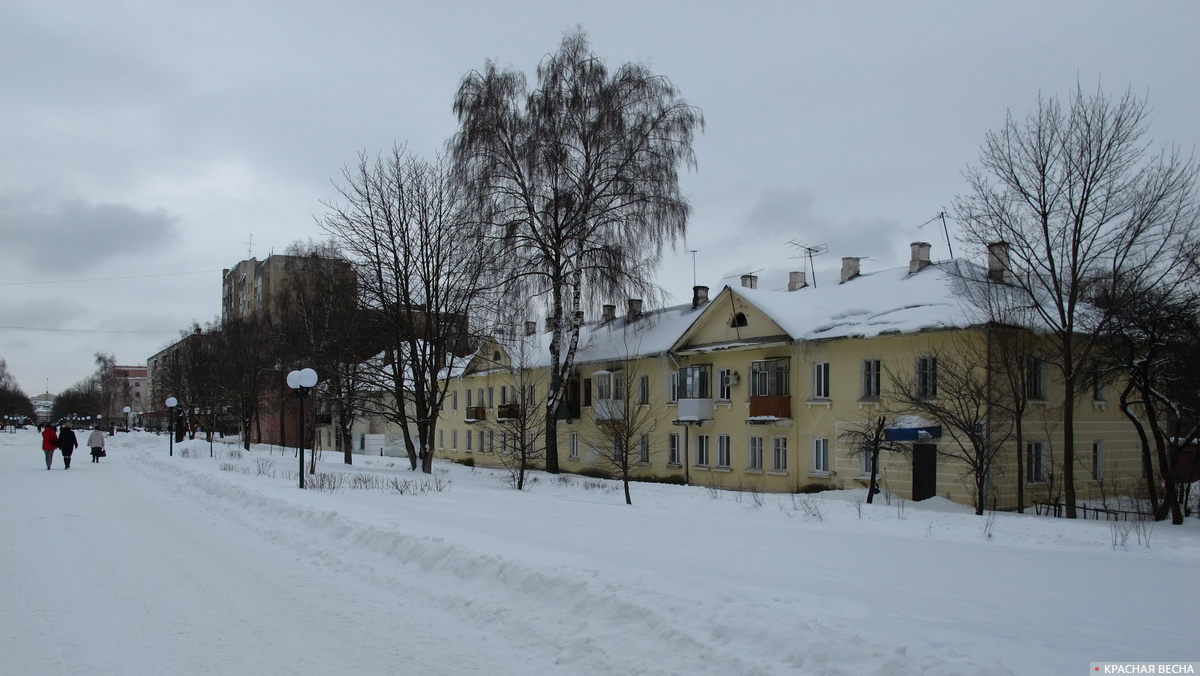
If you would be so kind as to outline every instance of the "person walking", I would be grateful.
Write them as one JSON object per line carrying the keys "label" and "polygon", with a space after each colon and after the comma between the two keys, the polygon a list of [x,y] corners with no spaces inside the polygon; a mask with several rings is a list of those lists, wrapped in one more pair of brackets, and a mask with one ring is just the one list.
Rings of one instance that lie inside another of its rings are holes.
{"label": "person walking", "polygon": [[62,453],[65,466],[65,469],[69,469],[73,451],[79,444],[76,436],[69,423],[64,423],[59,431],[58,440],[58,445],[59,449]]}
{"label": "person walking", "polygon": [[90,434],[88,438],[87,444],[91,449],[91,455],[95,463],[99,463],[99,458],[105,456],[105,436],[99,427],[95,427]]}
{"label": "person walking", "polygon": [[58,446],[58,438],[54,426],[47,421],[41,431],[43,442],[42,444],[48,471],[51,469],[54,453]]}

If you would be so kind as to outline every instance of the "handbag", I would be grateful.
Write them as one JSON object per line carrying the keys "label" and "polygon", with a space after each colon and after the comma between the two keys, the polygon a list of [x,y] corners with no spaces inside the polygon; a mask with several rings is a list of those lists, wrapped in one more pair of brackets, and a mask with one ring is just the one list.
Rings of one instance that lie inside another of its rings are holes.
{"label": "handbag", "polygon": [[106,450],[102,448],[99,452],[99,457],[106,457]]}

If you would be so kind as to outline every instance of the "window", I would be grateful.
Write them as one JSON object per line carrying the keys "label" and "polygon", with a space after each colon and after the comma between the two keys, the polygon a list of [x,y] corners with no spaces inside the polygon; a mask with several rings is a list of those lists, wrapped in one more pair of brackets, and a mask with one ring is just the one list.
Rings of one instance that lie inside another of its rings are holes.
{"label": "window", "polygon": [[1092,479],[1096,481],[1103,481],[1103,463],[1102,442],[1098,440],[1092,442]]}
{"label": "window", "polygon": [[482,407],[484,406],[485,399],[484,398],[484,390],[482,387],[477,389],[477,406]]}
{"label": "window", "polygon": [[526,394],[526,406],[531,408],[536,406],[536,385],[530,384],[527,389]]}
{"label": "window", "polygon": [[696,465],[702,467],[707,467],[709,464],[709,435],[699,435],[697,439],[697,444]]}
{"label": "window", "polygon": [[863,361],[862,366],[862,385],[861,394],[862,398],[877,398],[881,395],[880,384],[881,376],[880,359],[868,359]]}
{"label": "window", "polygon": [[494,387],[487,387],[487,408],[491,409],[494,408]]}
{"label": "window", "polygon": [[669,403],[676,403],[678,400],[677,396],[680,378],[680,374],[674,371],[671,375],[671,379],[668,397]]}
{"label": "window", "polygon": [[706,399],[711,398],[710,379],[711,365],[687,366],[680,370],[678,381],[679,386],[678,399]]}
{"label": "window", "polygon": [[830,364],[826,362],[814,364],[813,377],[813,396],[817,399],[828,399],[830,396]]}
{"label": "window", "polygon": [[923,356],[918,358],[917,363],[917,396],[923,398],[936,398],[937,394],[937,356]]}
{"label": "window", "polygon": [[680,437],[678,433],[672,433],[668,435],[668,465],[677,465],[681,464],[680,459]]}
{"label": "window", "polygon": [[592,378],[585,378],[583,381],[582,388],[583,400],[582,405],[589,408],[592,404]]}
{"label": "window", "polygon": [[470,430],[467,430],[465,434],[465,450],[470,453],[473,449],[472,446],[473,434]]}
{"label": "window", "polygon": [[1101,402],[1105,401],[1104,390],[1104,384],[1101,375],[1098,371],[1093,371],[1091,378],[1092,378],[1093,401],[1097,402]]}
{"label": "window", "polygon": [[458,411],[458,391],[456,390],[451,393],[451,410]]}
{"label": "window", "polygon": [[1045,482],[1043,470],[1043,446],[1042,442],[1027,442],[1026,449],[1026,479],[1028,483],[1041,483]]}
{"label": "window", "polygon": [[788,466],[787,461],[787,437],[776,436],[772,438],[772,470],[777,471],[786,471]]}
{"label": "window", "polygon": [[501,454],[505,456],[509,454],[509,432],[501,432]]}
{"label": "window", "polygon": [[790,362],[787,358],[753,361],[751,368],[751,396],[770,396],[774,395],[785,396],[790,395]]}
{"label": "window", "polygon": [[501,405],[506,405],[508,402],[508,390],[507,386],[502,385],[500,388],[500,401]]}
{"label": "window", "polygon": [[438,430],[438,446],[440,450],[445,449],[445,430]]}
{"label": "window", "polygon": [[570,433],[569,456],[572,459],[579,459],[579,434],[575,432]]}
{"label": "window", "polygon": [[451,451],[457,451],[458,447],[458,430],[451,430]]}
{"label": "window", "polygon": [[720,468],[729,468],[731,465],[730,450],[730,436],[722,434],[717,436],[717,466]]}
{"label": "window", "polygon": [[495,453],[495,445],[494,443],[495,439],[494,435],[494,431],[488,430],[488,453]]}
{"label": "window", "polygon": [[639,396],[638,403],[642,405],[649,405],[650,387],[649,376],[644,374],[639,377]]}
{"label": "window", "polygon": [[738,312],[731,318],[730,323],[730,327],[734,328],[739,327],[744,327],[748,325],[747,317],[744,313]]}
{"label": "window", "polygon": [[717,399],[728,402],[731,398],[731,388],[732,384],[731,380],[732,372],[730,369],[721,369],[718,373],[718,392]]}
{"label": "window", "polygon": [[760,436],[751,436],[748,441],[748,469],[761,470],[763,467],[763,438]]}
{"label": "window", "polygon": [[873,453],[869,444],[863,444],[860,450],[860,476],[870,476],[873,468]]}
{"label": "window", "polygon": [[829,442],[828,438],[818,438],[814,439],[812,468],[814,473],[825,474],[829,474]]}
{"label": "window", "polygon": [[473,408],[472,401],[472,390],[468,388],[466,392],[465,400],[466,408],[469,409]]}
{"label": "window", "polygon": [[639,462],[645,464],[649,464],[650,460],[650,440],[648,434],[642,433],[639,438]]}
{"label": "window", "polygon": [[1026,395],[1029,400],[1043,400],[1046,398],[1044,376],[1044,362],[1041,357],[1034,356],[1030,356],[1027,361],[1026,384]]}

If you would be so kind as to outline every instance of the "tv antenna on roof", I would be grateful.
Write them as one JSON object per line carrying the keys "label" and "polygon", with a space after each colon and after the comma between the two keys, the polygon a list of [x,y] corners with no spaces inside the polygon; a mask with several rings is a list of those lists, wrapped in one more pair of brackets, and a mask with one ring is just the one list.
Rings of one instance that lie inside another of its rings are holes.
{"label": "tv antenna on roof", "polygon": [[817,285],[815,271],[812,260],[814,256],[824,254],[828,252],[828,248],[827,244],[808,245],[793,240],[788,242],[789,246],[802,250],[808,261],[809,270],[812,277],[812,284],[815,289]]}
{"label": "tv antenna on roof", "polygon": [[699,251],[695,249],[689,249],[688,252],[692,256],[693,270],[693,284],[694,288],[697,284],[696,267],[696,255]]}
{"label": "tv antenna on roof", "polygon": [[252,256],[253,236],[252,232],[249,236],[249,240],[247,243],[248,248],[247,255],[248,259],[254,257]]}
{"label": "tv antenna on roof", "polygon": [[942,223],[944,232],[945,239],[951,259],[954,257],[951,243],[948,232],[948,228],[946,222],[946,215],[944,210],[942,210],[932,218],[919,226],[918,229],[920,229],[936,220],[940,219]]}

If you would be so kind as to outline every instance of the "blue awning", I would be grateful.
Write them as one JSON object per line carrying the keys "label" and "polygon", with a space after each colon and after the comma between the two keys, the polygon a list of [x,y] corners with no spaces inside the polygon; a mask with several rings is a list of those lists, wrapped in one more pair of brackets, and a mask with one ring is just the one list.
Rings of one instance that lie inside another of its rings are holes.
{"label": "blue awning", "polygon": [[914,427],[892,428],[885,430],[885,440],[893,442],[912,442],[940,438],[942,434],[942,430],[941,426],[927,426],[925,427]]}

